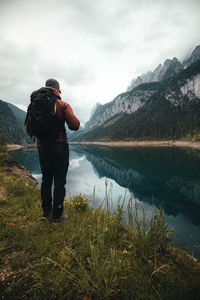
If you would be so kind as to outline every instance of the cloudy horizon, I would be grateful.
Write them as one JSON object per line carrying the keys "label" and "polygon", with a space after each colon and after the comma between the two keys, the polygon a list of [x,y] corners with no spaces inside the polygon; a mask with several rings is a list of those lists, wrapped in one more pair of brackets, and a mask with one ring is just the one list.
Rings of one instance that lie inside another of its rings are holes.
{"label": "cloudy horizon", "polygon": [[78,118],[84,123],[89,119],[91,111],[97,102],[103,104],[112,100],[119,94],[125,91],[133,79],[148,71],[152,71],[161,63],[163,64],[166,59],[176,57],[181,61],[185,60],[200,42],[199,30],[200,26],[200,20],[199,16],[200,6],[199,0],[143,0],[139,1],[129,0],[104,0],[100,1],[94,0],[28,0],[10,0],[4,1],[0,0],[0,22],[1,26],[0,39],[0,58],[1,62],[0,75],[0,99],[11,103],[21,108],[28,107],[31,92],[43,86],[47,78],[56,78],[60,83],[62,94],[62,99],[70,104]]}

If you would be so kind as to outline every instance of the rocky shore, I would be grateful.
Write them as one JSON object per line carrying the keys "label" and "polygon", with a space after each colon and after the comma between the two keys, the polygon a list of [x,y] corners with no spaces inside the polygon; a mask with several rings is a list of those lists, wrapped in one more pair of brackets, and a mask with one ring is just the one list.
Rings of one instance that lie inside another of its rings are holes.
{"label": "rocky shore", "polygon": [[82,142],[70,142],[70,144],[90,145],[110,146],[115,147],[171,147],[169,146],[176,147],[189,147],[193,148],[200,149],[200,142],[185,141],[175,140],[167,140],[165,141],[112,141],[108,142],[100,141],[86,142],[88,141]]}
{"label": "rocky shore", "polygon": [[13,160],[9,159],[7,160],[6,160],[3,167],[2,166],[2,170],[6,176],[13,176],[28,184],[38,185],[36,184],[38,183],[37,181],[32,175],[26,168],[17,162]]}

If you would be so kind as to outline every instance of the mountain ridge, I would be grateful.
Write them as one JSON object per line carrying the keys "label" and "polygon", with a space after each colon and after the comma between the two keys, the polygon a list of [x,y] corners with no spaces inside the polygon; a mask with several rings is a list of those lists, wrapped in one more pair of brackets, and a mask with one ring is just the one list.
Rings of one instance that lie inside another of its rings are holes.
{"label": "mountain ridge", "polygon": [[[103,113],[100,114],[102,123],[80,137],[79,140],[117,140],[130,138],[135,139],[149,139],[178,138],[182,138],[200,128],[200,60],[199,60],[175,75],[159,82],[145,83],[136,87],[131,91],[118,95],[113,101],[113,107],[110,101],[107,105],[111,113],[113,111],[115,102],[120,105],[126,107],[128,103],[132,101],[132,112],[127,113],[128,110],[120,111],[121,117],[110,125],[106,126],[110,119],[115,117],[118,113],[115,113],[106,120],[102,118]],[[108,111],[104,111],[104,116],[108,115]],[[99,119],[95,119],[97,124]]]}
{"label": "mountain ridge", "polygon": [[10,103],[6,102],[7,104],[14,114],[21,128],[26,135],[26,129],[24,125],[24,123],[26,116],[26,112],[14,105]]}
{"label": "mountain ridge", "polygon": [[[92,130],[96,127],[100,126],[108,120],[112,118],[116,115],[121,113],[125,113],[130,114],[136,111],[150,98],[152,94],[149,89],[149,83],[153,89],[157,87],[161,81],[151,81],[152,82],[145,82],[136,86],[132,90],[124,92],[115,97],[113,100],[105,104],[96,106],[96,109],[91,116],[90,120],[86,123],[85,128],[85,132]],[[177,76],[180,72],[174,72],[175,69],[183,71],[189,67],[186,67],[186,63],[189,64],[189,62],[194,61],[198,58],[200,59],[200,46],[197,46],[194,50],[189,58],[185,62],[185,67],[180,67],[179,61],[175,58],[172,60],[166,60],[164,64],[168,66],[164,73],[166,76],[162,81],[168,79],[172,78]],[[157,73],[161,72],[162,66],[161,63],[157,68]],[[144,92],[146,86],[146,91],[148,92]],[[171,65],[173,61],[173,66]],[[174,65],[176,68],[174,69]]]}
{"label": "mountain ridge", "polygon": [[133,79],[130,85],[127,89],[127,91],[131,90],[137,86],[143,83],[161,81],[170,77],[174,75],[190,65],[199,59],[200,59],[200,45],[199,45],[195,47],[195,48],[188,59],[185,60],[181,63],[175,56],[172,60],[170,59],[166,59],[163,64],[164,65],[160,64],[155,68],[153,72],[152,71],[148,71],[148,72],[139,76],[135,79]]}
{"label": "mountain ridge", "polygon": [[2,100],[0,100],[0,135],[3,136],[8,143],[18,143],[20,144],[25,142],[26,138],[25,129],[23,125],[23,121],[24,113],[27,114],[12,104],[9,103]]}

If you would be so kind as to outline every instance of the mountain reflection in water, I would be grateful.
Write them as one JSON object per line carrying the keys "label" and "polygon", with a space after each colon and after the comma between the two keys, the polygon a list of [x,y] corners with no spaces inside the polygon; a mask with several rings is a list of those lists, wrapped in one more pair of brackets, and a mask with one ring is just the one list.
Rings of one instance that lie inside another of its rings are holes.
{"label": "mountain reflection in water", "polygon": [[[113,183],[113,202],[117,202],[119,193],[123,194],[128,187],[128,195],[131,194],[138,202],[144,206],[147,211],[147,218],[152,208],[152,201],[159,208],[162,202],[166,220],[171,227],[174,227],[177,234],[176,240],[188,247],[195,243],[200,244],[200,238],[199,234],[200,224],[200,177],[199,173],[200,159],[200,151],[198,150],[171,147],[167,148],[163,147],[147,148],[136,147],[132,148],[103,147],[80,145],[70,145],[70,162],[69,171],[67,177],[67,194],[76,195],[74,194],[83,193],[88,196],[92,197],[93,188],[96,187],[96,194],[95,198],[97,202],[102,200],[105,194],[105,178],[107,178]],[[41,173],[38,160],[37,149],[22,149],[12,152],[13,157],[26,167],[41,181]]]}
{"label": "mountain reflection in water", "polygon": [[200,152],[190,150],[186,150],[174,148],[111,148],[97,148],[87,146],[86,151],[86,157],[91,162],[99,177],[106,177],[111,178],[117,182],[120,186],[128,187],[135,197],[144,202],[148,202],[152,205],[152,197],[154,197],[155,205],[159,207],[163,203],[165,213],[175,216],[181,212],[186,213],[192,220],[196,224],[200,224],[200,178],[199,174],[200,156]]}

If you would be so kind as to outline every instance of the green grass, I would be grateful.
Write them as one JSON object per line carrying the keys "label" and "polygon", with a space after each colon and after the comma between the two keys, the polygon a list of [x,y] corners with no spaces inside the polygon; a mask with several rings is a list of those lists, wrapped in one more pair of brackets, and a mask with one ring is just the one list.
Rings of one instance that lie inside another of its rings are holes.
{"label": "green grass", "polygon": [[195,141],[199,142],[200,140],[200,129],[199,128],[195,130],[192,134],[188,134],[185,139],[190,141],[194,141],[195,143]]}
{"label": "green grass", "polygon": [[39,191],[35,186],[29,185],[11,176],[7,177],[1,171],[0,227],[0,294],[3,299],[143,299],[199,299],[200,293],[200,264],[192,257],[182,250],[174,246],[171,240],[171,232],[165,222],[162,211],[153,210],[150,222],[146,222],[145,211],[140,216],[137,205],[130,198],[128,206],[128,219],[125,213],[124,198],[119,201],[117,209],[111,214],[108,210],[111,206],[110,192],[106,181],[106,197],[100,206],[95,209],[88,207],[88,200],[81,195],[65,202],[65,212],[70,216],[67,221],[55,225],[50,222],[40,221],[41,211],[41,203]]}

